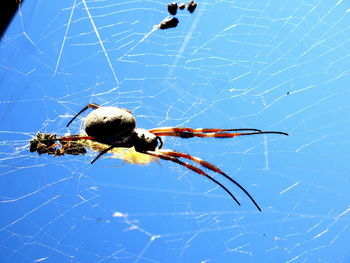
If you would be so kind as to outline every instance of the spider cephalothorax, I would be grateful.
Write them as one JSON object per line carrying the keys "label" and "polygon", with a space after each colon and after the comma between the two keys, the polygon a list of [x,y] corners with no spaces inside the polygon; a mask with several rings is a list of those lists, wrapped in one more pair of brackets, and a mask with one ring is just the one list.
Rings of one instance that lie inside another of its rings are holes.
{"label": "spider cephalothorax", "polygon": [[143,153],[149,151],[154,151],[158,148],[159,149],[161,149],[163,144],[161,138],[145,129],[140,128],[136,128],[134,131],[135,135],[132,140],[133,140],[133,145],[136,151]]}
{"label": "spider cephalothorax", "polygon": [[[136,121],[131,112],[125,109],[114,107],[102,107],[96,104],[87,104],[81,111],[77,113],[67,125],[67,127],[71,124],[76,117],[89,108],[95,109],[88,114],[84,121],[84,126],[87,136],[83,135],[75,135],[51,138],[52,142],[58,141],[63,145],[70,141],[89,140],[107,145],[107,147],[99,153],[91,163],[93,163],[102,155],[115,148],[129,148],[134,147],[135,151],[141,153],[177,163],[193,171],[206,177],[219,186],[225,191],[240,205],[240,203],[235,197],[224,185],[196,166],[179,159],[181,158],[186,159],[194,162],[210,170],[220,174],[240,188],[252,201],[260,212],[261,209],[247,190],[236,181],[214,165],[199,158],[183,153],[172,150],[162,149],[163,144],[161,136],[173,136],[183,138],[192,138],[196,137],[203,138],[211,137],[218,138],[231,138],[239,136],[244,136],[262,134],[273,134],[288,135],[287,133],[275,131],[262,131],[258,129],[214,129],[210,128],[206,129],[201,128],[197,129],[182,127],[168,127],[156,128],[148,130],[136,128]],[[47,144],[43,145],[49,150],[53,147]]]}

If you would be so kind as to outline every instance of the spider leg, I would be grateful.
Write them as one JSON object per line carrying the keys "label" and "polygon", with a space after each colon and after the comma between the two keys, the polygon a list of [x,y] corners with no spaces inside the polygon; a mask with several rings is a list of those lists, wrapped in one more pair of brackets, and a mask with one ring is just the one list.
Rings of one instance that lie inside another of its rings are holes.
{"label": "spider leg", "polygon": [[[109,145],[109,147],[101,151],[91,162],[91,164],[92,164],[103,155],[109,151],[116,147],[129,147],[131,146],[127,144],[127,140],[125,140],[121,141],[113,142],[113,143]],[[69,141],[88,140],[95,141],[95,138],[91,136],[72,135],[70,136],[63,136],[57,139],[57,140],[62,141]]]}
{"label": "spider leg", "polygon": [[[73,135],[69,136],[63,136],[57,139],[60,141],[66,142],[69,141],[88,140],[95,141],[94,137],[90,136]],[[108,152],[110,150],[116,147],[116,145],[111,145],[111,146],[107,148],[102,151],[92,160],[91,164],[92,164],[100,157],[104,154]]]}
{"label": "spider leg", "polygon": [[91,162],[92,165],[96,160],[109,151],[116,147],[115,145],[111,145],[111,146],[101,151]]}
{"label": "spider leg", "polygon": [[171,150],[157,150],[160,152],[167,155],[179,158],[183,158],[188,159],[197,163],[203,166],[208,169],[218,173],[222,175],[227,179],[233,183],[238,187],[246,194],[256,207],[259,211],[262,211],[258,204],[245,188],[235,180],[219,169],[219,168],[212,164],[197,157],[184,153]]}
{"label": "spider leg", "polygon": [[146,154],[160,158],[164,160],[166,160],[174,162],[183,166],[197,173],[206,177],[213,182],[219,186],[230,195],[233,200],[239,205],[241,205],[240,203],[234,196],[225,186],[209,175],[202,170],[188,163],[184,162],[173,156],[168,155],[157,151],[147,151]]}
{"label": "spider leg", "polygon": [[149,132],[159,136],[177,136],[181,137],[182,133],[186,139],[186,134],[199,133],[211,133],[232,132],[237,132],[241,131],[244,132],[244,131],[249,132],[247,131],[254,132],[252,131],[258,132],[262,130],[256,129],[249,129],[244,128],[240,129],[229,129],[209,128],[197,128],[179,127],[160,127],[162,128],[158,128],[150,129]]}
{"label": "spider leg", "polygon": [[172,127],[168,128],[155,128],[148,131],[158,136],[174,136],[184,138],[189,138],[198,137],[203,138],[207,137],[224,138],[231,138],[239,136],[249,135],[264,134],[270,134],[268,133],[277,134],[288,135],[287,133],[276,131],[263,131],[256,129],[199,129],[185,128]]}
{"label": "spider leg", "polygon": [[99,105],[93,103],[89,103],[91,104],[88,104],[81,110],[68,122],[67,127],[82,113],[88,109],[91,108],[96,109],[100,107]]}
{"label": "spider leg", "polygon": [[121,141],[116,141],[110,144],[106,144],[110,146],[109,147],[101,151],[91,162],[92,165],[98,158],[99,158],[106,153],[114,148],[122,147],[129,148],[133,146],[127,141],[130,139],[130,136],[128,137]]}

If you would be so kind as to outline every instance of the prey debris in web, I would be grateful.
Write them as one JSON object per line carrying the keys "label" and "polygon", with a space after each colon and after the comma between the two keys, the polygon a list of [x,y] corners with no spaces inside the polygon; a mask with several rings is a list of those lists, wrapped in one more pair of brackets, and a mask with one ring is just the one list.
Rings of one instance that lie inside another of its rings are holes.
{"label": "prey debris in web", "polygon": [[178,7],[177,3],[175,2],[171,2],[173,3],[168,4],[167,8],[169,13],[172,15],[176,15]]}
{"label": "prey debris in web", "polygon": [[178,8],[181,10],[184,10],[186,6],[186,4],[184,3],[180,3],[182,4],[179,4]]}
{"label": "prey debris in web", "polygon": [[34,138],[30,142],[30,152],[36,152],[40,155],[45,154],[57,156],[61,156],[66,154],[75,155],[82,155],[86,154],[86,149],[81,143],[73,141],[63,141],[54,134],[46,133],[42,133],[38,132]]}
{"label": "prey debris in web", "polygon": [[197,3],[195,1],[191,1],[188,5],[187,8],[190,13],[193,13],[195,10],[197,6]]}
{"label": "prey debris in web", "polygon": [[165,19],[158,25],[159,29],[163,29],[162,30],[176,27],[178,25],[179,21],[176,17],[172,17],[174,18],[167,18]]}
{"label": "prey debris in web", "polygon": [[[163,30],[176,27],[180,21],[175,17],[172,18],[165,18],[158,26],[158,28]],[[182,3],[178,5],[177,2],[172,2],[168,4],[167,9],[169,13],[169,14],[173,15],[173,16],[177,14],[177,10],[184,10],[186,6],[186,4]],[[197,3],[194,1],[190,1],[187,6],[187,10],[191,13],[193,13],[195,10],[197,6]]]}

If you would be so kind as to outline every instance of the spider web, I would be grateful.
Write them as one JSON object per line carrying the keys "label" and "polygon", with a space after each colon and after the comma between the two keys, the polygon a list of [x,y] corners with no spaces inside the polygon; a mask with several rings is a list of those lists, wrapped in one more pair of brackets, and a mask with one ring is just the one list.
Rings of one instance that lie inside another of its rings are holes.
{"label": "spider web", "polygon": [[[0,44],[1,87],[0,172],[0,262],[349,262],[348,241],[350,234],[349,167],[346,162],[349,143],[350,19],[348,14],[350,7],[347,1],[200,1],[193,15],[184,10],[176,15],[180,22],[176,28],[160,31],[156,26],[169,15],[166,9],[168,1],[25,1]],[[241,137],[230,139],[191,139],[165,138],[165,147],[192,154],[216,165],[246,187],[264,210],[259,213],[245,195],[218,175],[213,175],[227,186],[243,204],[239,208],[223,190],[199,175],[166,161],[153,162],[147,165],[132,165],[109,156],[89,165],[96,153],[90,152],[84,156],[39,156],[28,151],[29,141],[38,131],[61,135],[81,132],[83,116],[69,128],[65,127],[68,120],[88,102],[130,109],[136,117],[138,126],[147,129],[163,126],[178,126],[220,128],[253,128],[289,132],[289,137],[274,135]]]}

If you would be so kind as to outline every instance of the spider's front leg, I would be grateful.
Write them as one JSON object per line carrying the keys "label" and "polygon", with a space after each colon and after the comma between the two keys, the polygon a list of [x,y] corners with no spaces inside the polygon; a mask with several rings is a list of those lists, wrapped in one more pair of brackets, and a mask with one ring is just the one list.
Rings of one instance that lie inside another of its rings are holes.
{"label": "spider's front leg", "polygon": [[167,127],[163,128],[155,128],[148,131],[158,136],[174,136],[184,138],[191,138],[195,137],[206,138],[210,137],[217,138],[231,138],[239,136],[251,135],[264,134],[275,134],[288,135],[287,133],[276,131],[264,131],[257,129],[251,129],[247,128],[239,129],[226,129],[196,128],[196,129],[184,127]]}
{"label": "spider's front leg", "polygon": [[158,136],[174,136],[183,138],[204,137],[216,137],[223,136],[228,137],[228,134],[249,133],[262,132],[261,130],[257,129],[241,128],[243,129],[230,129],[208,128],[198,128],[178,127],[165,127],[161,128],[155,128],[148,131]]}

